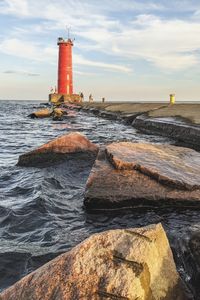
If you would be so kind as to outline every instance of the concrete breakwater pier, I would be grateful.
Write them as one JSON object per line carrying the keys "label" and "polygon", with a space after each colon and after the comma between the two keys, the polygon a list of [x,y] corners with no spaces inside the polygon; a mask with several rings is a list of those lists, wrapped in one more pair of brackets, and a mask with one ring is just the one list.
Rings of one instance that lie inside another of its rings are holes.
{"label": "concrete breakwater pier", "polygon": [[117,120],[121,120],[146,133],[162,135],[172,138],[186,145],[199,148],[200,146],[200,103],[194,104],[185,104],[179,103],[172,105],[165,103],[148,103],[118,102],[109,102],[105,103],[95,102],[90,103],[85,103],[81,104],[81,109],[102,117]]}

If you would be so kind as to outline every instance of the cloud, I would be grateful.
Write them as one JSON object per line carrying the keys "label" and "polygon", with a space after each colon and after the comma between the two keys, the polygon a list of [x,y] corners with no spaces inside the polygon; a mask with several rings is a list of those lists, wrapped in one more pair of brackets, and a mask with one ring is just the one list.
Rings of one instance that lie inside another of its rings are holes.
{"label": "cloud", "polygon": [[118,0],[113,0],[108,2],[107,0],[104,0],[99,2],[99,1],[95,3],[95,5],[99,5],[99,9],[101,10],[110,11],[119,11],[117,12],[126,11],[140,12],[143,11],[159,11],[164,9],[164,6],[160,3],[157,2],[159,1],[145,1],[123,0],[124,1]]}
{"label": "cloud", "polygon": [[74,60],[75,64],[79,65],[83,65],[93,67],[101,68],[115,71],[126,72],[132,72],[132,69],[128,67],[120,65],[107,63],[96,61],[89,60],[84,58],[84,57],[80,55],[74,54]]}
{"label": "cloud", "polygon": [[[180,8],[180,1],[171,2],[167,1],[158,2],[154,0],[150,1],[145,0],[137,1],[127,0],[95,1],[87,0],[83,1],[79,0],[53,0],[49,1],[45,0],[36,1],[30,0],[4,0],[0,6],[1,10],[0,13],[10,14],[40,21],[30,27],[24,34],[24,42],[19,37],[21,32],[27,29],[17,27],[15,32],[11,34],[11,39],[7,38],[0,43],[0,51],[12,55],[33,60],[54,63],[57,61],[57,48],[47,44],[43,44],[42,40],[37,44],[30,41],[31,34],[37,31],[38,36],[44,31],[57,33],[66,28],[66,25],[71,25],[72,31],[78,39],[78,54],[74,56],[74,61],[76,65],[82,65],[125,72],[131,72],[130,65],[134,65],[135,62],[139,60],[159,69],[173,72],[191,68],[199,64],[200,38],[200,21],[198,17],[200,9],[198,1],[194,1],[182,0]],[[191,16],[186,19],[175,17],[177,7],[182,11],[187,11],[187,8],[191,12]],[[103,59],[90,59],[83,57],[87,51],[87,57],[91,54],[95,53],[99,57],[103,54]],[[111,64],[109,61],[111,56],[115,62]],[[170,18],[169,11],[173,11],[173,17]],[[123,14],[129,18],[125,19],[121,17]],[[122,61],[122,66],[117,62]],[[162,17],[158,14],[162,12]]]}
{"label": "cloud", "polygon": [[78,34],[89,41],[89,49],[95,48],[94,49],[123,58],[133,62],[137,60],[143,60],[161,69],[175,71],[181,70],[193,67],[199,64],[200,38],[200,22],[190,20],[166,19],[153,15],[142,15],[138,15],[138,16],[126,24],[121,24],[121,28],[118,30],[113,32],[106,28],[102,28],[96,27],[90,28],[86,31],[80,31]]}
{"label": "cloud", "polygon": [[3,73],[8,74],[16,74],[16,71],[10,70],[6,70],[8,71],[4,71]]}
{"label": "cloud", "polygon": [[35,59],[40,60],[40,56],[38,51],[37,46],[23,40],[20,40],[16,38],[9,38],[2,41],[1,40],[0,47],[0,51],[8,55],[13,55],[17,57],[26,58],[32,60],[30,59]]}
{"label": "cloud", "polygon": [[5,1],[1,1],[0,6],[1,14],[12,14],[18,16],[28,16],[30,12],[29,11],[28,4],[27,0],[3,0]]}
{"label": "cloud", "polygon": [[130,58],[135,56],[135,58],[141,58],[157,66],[158,67],[170,70],[180,70],[192,67],[199,63],[199,57],[198,52],[200,49],[200,23],[181,20],[164,20],[159,17],[142,15],[137,17],[137,19],[132,23],[132,27],[126,28],[126,34],[119,37],[117,46],[120,52]]}
{"label": "cloud", "polygon": [[37,73],[33,73],[26,71],[11,70],[7,70],[2,73],[7,74],[15,74],[29,76],[33,77],[38,76],[39,76],[41,75]]}
{"label": "cloud", "polygon": [[[117,12],[126,11],[143,11],[162,10],[164,6],[156,1],[151,1],[117,0],[112,0],[108,2],[107,0],[103,0],[99,2],[98,0],[84,0],[84,2],[80,0],[67,0],[69,1],[61,0],[50,0],[52,1],[44,0],[37,1],[33,0],[1,0],[0,6],[1,10],[1,14],[12,14],[18,16],[30,16],[34,17],[36,12],[38,17],[55,20],[59,15],[60,19],[68,13],[67,16],[70,17],[70,15],[80,15],[87,12],[91,13],[96,14],[97,11],[101,13],[117,11]],[[88,14],[89,18],[93,16]]]}
{"label": "cloud", "polygon": [[[32,61],[34,60],[40,62],[53,63],[57,63],[57,51],[58,51],[56,47],[43,47],[39,45],[17,39],[10,39],[0,42],[0,52],[14,56],[27,59]],[[131,69],[129,67],[121,65],[108,63],[97,61],[93,61],[85,58],[81,55],[74,54],[73,59],[75,65],[81,65],[93,67],[106,69],[106,70],[126,72],[131,72]]]}

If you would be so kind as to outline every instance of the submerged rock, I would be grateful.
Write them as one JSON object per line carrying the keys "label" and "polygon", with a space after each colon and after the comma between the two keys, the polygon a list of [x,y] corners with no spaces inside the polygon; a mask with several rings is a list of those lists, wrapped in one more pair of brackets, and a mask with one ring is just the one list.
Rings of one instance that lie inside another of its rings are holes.
{"label": "submerged rock", "polygon": [[90,300],[111,299],[130,299],[151,300],[155,299],[164,300],[181,300],[188,299],[185,294],[184,287],[175,267],[171,250],[165,233],[161,224],[141,228],[122,230],[112,230],[98,234],[92,236],[76,247],[69,252],[58,257],[24,278],[0,294],[0,300],[6,300],[10,299],[15,300],[71,300],[86,299]]}
{"label": "submerged rock", "polygon": [[200,205],[199,172],[199,153],[190,149],[164,145],[165,146],[127,143],[114,143],[106,147],[106,150],[101,150],[95,162],[87,182],[84,203],[87,208],[95,210],[100,209],[129,207],[140,206],[152,206],[154,207],[166,205],[179,207]]}
{"label": "submerged rock", "polygon": [[53,140],[49,142],[34,150],[20,156],[18,162],[18,166],[41,166],[54,164],[62,160],[71,159],[88,159],[95,160],[98,150],[98,146],[92,143],[84,136],[77,132],[73,133],[66,135],[64,135]]}

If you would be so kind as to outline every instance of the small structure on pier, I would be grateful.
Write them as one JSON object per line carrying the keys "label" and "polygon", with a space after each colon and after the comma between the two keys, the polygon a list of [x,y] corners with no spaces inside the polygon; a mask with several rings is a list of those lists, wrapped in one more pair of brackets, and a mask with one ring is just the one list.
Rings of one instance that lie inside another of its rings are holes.
{"label": "small structure on pier", "polygon": [[58,38],[57,45],[59,46],[58,65],[58,84],[57,89],[53,92],[49,94],[49,101],[52,103],[73,102],[81,102],[80,95],[76,94],[73,93],[73,73],[72,54],[73,40],[69,37],[69,33],[68,35],[68,39],[64,39],[61,37]]}
{"label": "small structure on pier", "polygon": [[175,104],[175,94],[170,94],[170,103],[171,105]]}

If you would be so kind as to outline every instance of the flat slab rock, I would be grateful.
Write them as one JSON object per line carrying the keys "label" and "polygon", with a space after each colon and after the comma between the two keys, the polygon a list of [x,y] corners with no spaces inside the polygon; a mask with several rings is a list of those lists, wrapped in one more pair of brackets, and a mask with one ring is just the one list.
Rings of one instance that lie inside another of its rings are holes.
{"label": "flat slab rock", "polygon": [[[158,180],[150,174],[143,174],[140,170],[132,168],[132,163],[128,161],[127,169],[123,169],[121,164],[118,168],[114,168],[114,159],[107,156],[107,151],[101,149],[94,164],[87,182],[86,187],[84,203],[87,209],[94,210],[105,209],[139,207],[178,206],[176,207],[200,206],[200,189],[188,190],[176,187],[174,183],[171,185],[169,181],[163,185],[163,180]],[[151,165],[156,166],[156,152]],[[124,157],[127,158],[127,154],[124,149]],[[115,164],[118,165],[118,160]],[[113,162],[111,164],[109,160]]]}
{"label": "flat slab rock", "polygon": [[95,159],[98,151],[98,146],[89,141],[85,136],[77,132],[74,132],[69,134],[61,136],[41,146],[34,150],[20,156],[18,162],[18,166],[37,166],[50,165],[60,161],[64,159],[71,159],[75,158],[86,159],[90,158]]}
{"label": "flat slab rock", "polygon": [[155,179],[160,182],[172,186],[188,190],[199,189],[200,187],[200,153],[188,148],[179,147],[168,145],[148,144],[125,142],[113,143],[106,147],[106,151],[108,158],[115,168],[121,170],[136,170]]}
{"label": "flat slab rock", "polygon": [[122,230],[112,230],[98,234],[92,236],[73,249],[69,252],[59,256],[29,275],[25,277],[14,285],[0,294],[0,300],[73,300],[83,299],[87,300],[120,299],[130,299],[151,300],[155,299],[164,300],[186,300],[184,287],[176,270],[171,250],[165,233],[161,224],[157,224],[141,228]]}

